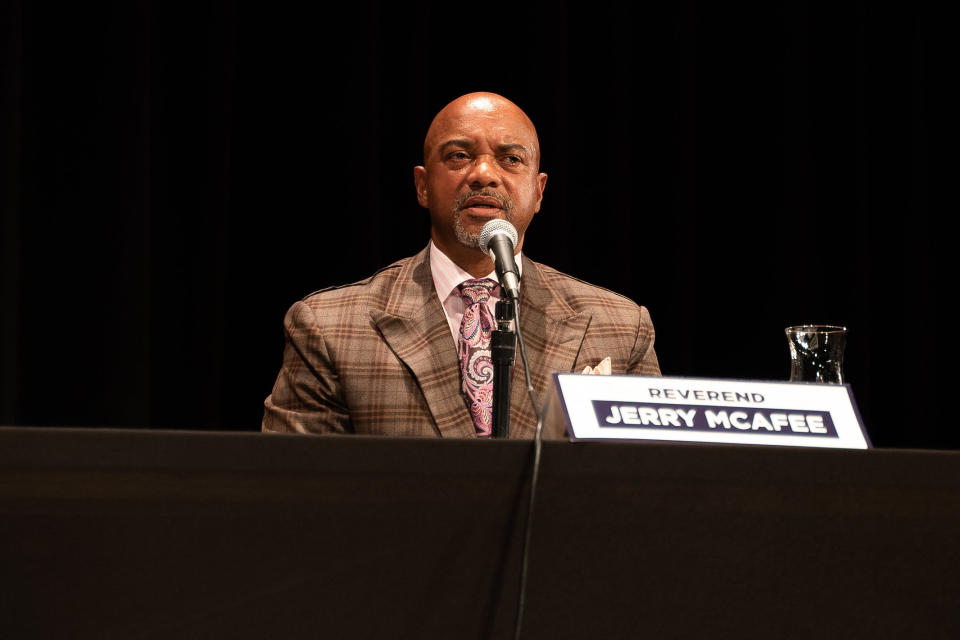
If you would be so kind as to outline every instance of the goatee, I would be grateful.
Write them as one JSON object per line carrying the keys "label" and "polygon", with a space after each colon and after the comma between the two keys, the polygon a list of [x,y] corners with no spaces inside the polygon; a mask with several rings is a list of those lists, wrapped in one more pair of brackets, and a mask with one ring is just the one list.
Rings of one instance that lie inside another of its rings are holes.
{"label": "goatee", "polygon": [[472,191],[461,196],[457,200],[454,205],[453,217],[455,237],[462,244],[470,248],[479,248],[479,231],[476,233],[470,233],[464,227],[461,215],[463,206],[469,198],[477,196],[491,197],[496,199],[500,204],[503,214],[503,219],[513,224],[513,210],[512,203],[504,196],[493,190],[483,189],[485,190]]}

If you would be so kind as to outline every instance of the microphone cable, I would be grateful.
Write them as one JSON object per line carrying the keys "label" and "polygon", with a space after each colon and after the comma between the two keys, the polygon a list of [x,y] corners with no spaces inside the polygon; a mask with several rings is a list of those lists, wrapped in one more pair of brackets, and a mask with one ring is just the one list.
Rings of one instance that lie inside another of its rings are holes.
{"label": "microphone cable", "polygon": [[512,297],[514,312],[516,332],[520,348],[520,353],[523,366],[528,396],[537,419],[534,441],[534,454],[527,514],[524,523],[524,532],[521,562],[518,604],[515,625],[514,640],[519,640],[520,636],[525,608],[529,553],[533,518],[540,467],[542,444],[542,432],[545,415],[538,408],[533,387],[524,343],[520,326],[519,303],[517,297]]}

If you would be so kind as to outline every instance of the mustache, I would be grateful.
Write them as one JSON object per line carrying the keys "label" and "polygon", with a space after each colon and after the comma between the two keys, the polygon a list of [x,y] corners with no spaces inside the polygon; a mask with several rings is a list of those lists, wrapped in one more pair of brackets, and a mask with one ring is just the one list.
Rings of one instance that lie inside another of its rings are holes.
{"label": "mustache", "polygon": [[457,210],[463,209],[465,203],[469,198],[478,196],[495,198],[499,203],[501,207],[506,211],[510,210],[512,207],[510,200],[503,195],[491,189],[482,189],[468,192],[457,198],[455,205]]}

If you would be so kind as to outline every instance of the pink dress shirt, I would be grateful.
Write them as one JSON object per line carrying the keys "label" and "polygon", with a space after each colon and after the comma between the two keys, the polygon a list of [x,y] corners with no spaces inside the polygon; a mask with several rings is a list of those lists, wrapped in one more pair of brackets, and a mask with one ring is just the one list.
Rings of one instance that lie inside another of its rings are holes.
{"label": "pink dress shirt", "polygon": [[[457,289],[460,283],[475,278],[458,266],[430,241],[430,265],[435,289],[444,309],[454,343],[458,343],[459,329],[465,309],[465,305]],[[487,302],[491,315],[495,317],[495,305],[500,296],[500,288],[498,285]],[[516,254],[517,267],[522,277],[522,252]],[[496,272],[493,271],[485,277],[497,282]]]}

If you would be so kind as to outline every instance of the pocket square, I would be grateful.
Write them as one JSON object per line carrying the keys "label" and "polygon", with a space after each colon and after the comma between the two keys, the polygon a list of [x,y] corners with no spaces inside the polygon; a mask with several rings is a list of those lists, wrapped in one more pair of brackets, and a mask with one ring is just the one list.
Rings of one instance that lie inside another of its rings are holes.
{"label": "pocket square", "polygon": [[582,373],[583,374],[606,375],[611,375],[611,357],[606,357],[594,367],[586,366]]}

